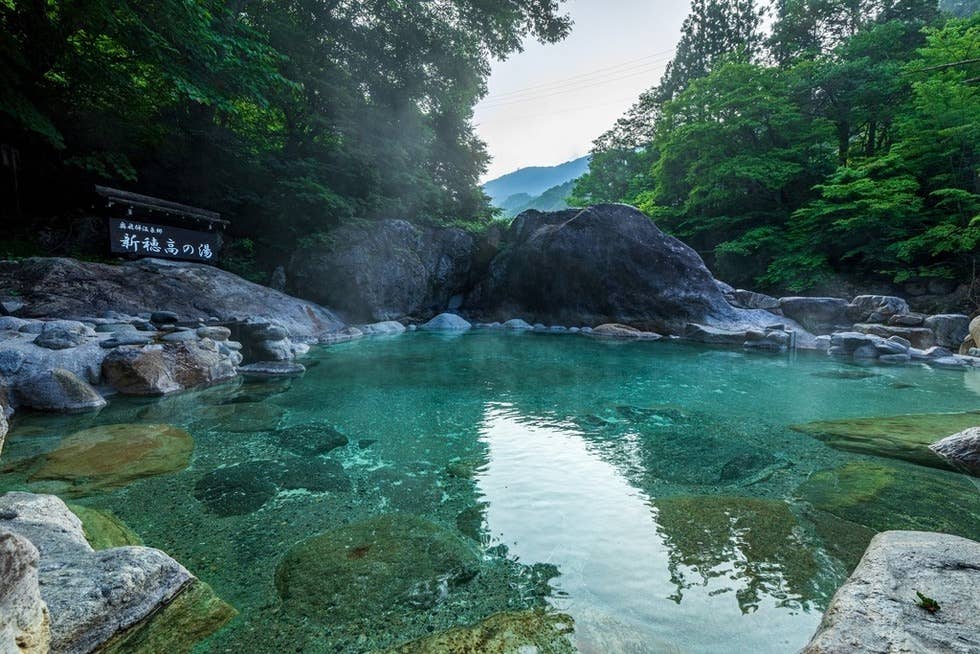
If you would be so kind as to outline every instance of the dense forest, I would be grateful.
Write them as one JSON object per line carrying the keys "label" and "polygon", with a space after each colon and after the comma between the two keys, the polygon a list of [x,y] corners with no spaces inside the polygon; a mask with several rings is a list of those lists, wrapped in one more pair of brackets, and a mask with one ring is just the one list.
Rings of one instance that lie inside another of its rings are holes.
{"label": "dense forest", "polygon": [[[554,0],[511,0],[507,2],[368,0],[0,0],[0,144],[18,153],[18,194],[3,193],[4,222],[27,230],[62,220],[80,191],[100,182],[223,212],[233,219],[232,233],[273,261],[302,241],[321,238],[339,222],[393,215],[417,220],[480,223],[492,212],[477,183],[489,157],[471,122],[473,104],[485,94],[490,62],[518,50],[527,36],[551,43],[565,37],[571,25]],[[11,155],[1,172],[8,191]]]}
{"label": "dense forest", "polygon": [[[298,245],[326,239],[339,223],[392,216],[479,229],[495,216],[478,183],[489,157],[473,128],[472,107],[484,95],[491,61],[518,52],[525,37],[556,43],[573,27],[556,0],[406,2],[401,0],[152,0],[145,2],[0,0],[0,144],[4,149],[0,211],[5,223],[0,253],[39,251],[35,235],[70,219],[84,191],[101,182],[220,211],[232,218],[233,245],[224,263],[259,276]],[[672,61],[661,79],[594,146],[589,173],[578,180],[571,195],[575,205],[609,201],[634,203],[666,229],[697,247],[720,278],[742,286],[784,291],[824,289],[843,277],[901,282],[914,279],[975,279],[980,216],[980,0],[796,0],[694,0]]]}
{"label": "dense forest", "polygon": [[576,182],[573,204],[613,201],[635,204],[662,226],[699,249],[720,278],[749,287],[795,291],[831,288],[842,279],[890,281],[952,279],[962,282],[975,278],[980,229],[980,18],[977,1],[937,5],[931,0],[778,0],[770,7],[747,0],[695,0],[673,59],[659,83],[643,94],[627,115],[595,142],[590,172]]}

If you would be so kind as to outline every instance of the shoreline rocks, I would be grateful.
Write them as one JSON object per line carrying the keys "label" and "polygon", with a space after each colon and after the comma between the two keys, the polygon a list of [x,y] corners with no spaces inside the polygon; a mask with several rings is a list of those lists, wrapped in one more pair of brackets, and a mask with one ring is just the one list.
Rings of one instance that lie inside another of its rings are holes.
{"label": "shoreline rocks", "polygon": [[[970,427],[960,432],[950,435],[930,445],[929,449],[936,453],[954,467],[965,471],[973,476],[980,477],[980,427]],[[976,421],[980,425],[980,418]]]}
{"label": "shoreline rocks", "polygon": [[48,654],[51,638],[50,617],[47,606],[41,597],[38,576],[39,553],[36,547],[24,537],[4,529],[0,522],[0,651],[21,654]]}
{"label": "shoreline rocks", "polygon": [[[980,595],[975,591],[980,583],[980,543],[948,534],[913,531],[887,531],[875,535],[856,569],[833,597],[817,632],[801,654],[844,654],[854,652],[907,652],[967,654],[980,651]],[[939,602],[940,609],[933,613],[917,605],[916,591]]]}

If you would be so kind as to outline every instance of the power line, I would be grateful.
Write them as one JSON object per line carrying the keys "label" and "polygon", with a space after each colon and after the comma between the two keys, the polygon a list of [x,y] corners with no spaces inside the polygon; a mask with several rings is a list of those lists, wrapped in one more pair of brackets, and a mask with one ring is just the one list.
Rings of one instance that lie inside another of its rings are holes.
{"label": "power line", "polygon": [[519,98],[511,100],[488,103],[481,103],[478,107],[487,109],[529,102],[597,87],[606,84],[643,75],[648,75],[656,70],[663,70],[666,66],[658,65],[650,68],[586,83],[576,86],[536,95]]}
{"label": "power line", "polygon": [[[674,48],[666,50],[601,68],[545,83],[526,87],[488,97],[487,100],[491,102],[506,99],[512,96],[520,95],[541,90],[547,90],[551,87],[564,86],[571,82],[595,76],[599,74],[612,72],[613,74],[624,71],[618,69],[626,69],[654,63],[651,59],[661,58],[674,52]],[[641,65],[637,62],[647,62]]]}

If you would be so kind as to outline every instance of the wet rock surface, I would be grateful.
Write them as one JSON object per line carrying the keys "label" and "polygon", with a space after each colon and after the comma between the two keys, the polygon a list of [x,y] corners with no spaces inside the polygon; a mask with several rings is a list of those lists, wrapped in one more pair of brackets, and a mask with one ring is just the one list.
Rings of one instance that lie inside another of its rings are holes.
{"label": "wet rock surface", "polygon": [[[843,654],[851,652],[908,652],[965,654],[980,651],[980,595],[975,591],[980,580],[980,543],[952,535],[911,531],[887,531],[875,536],[856,570],[834,596],[818,631],[802,654]],[[917,605],[916,591],[939,602],[940,608],[933,614]]]}
{"label": "wet rock surface", "polygon": [[930,449],[942,457],[954,467],[965,471],[971,475],[980,477],[980,427],[972,427],[942,439],[930,445]]}
{"label": "wet rock surface", "polygon": [[84,380],[67,370],[59,368],[54,368],[25,379],[17,384],[15,392],[20,404],[34,409],[63,412],[79,412],[99,409],[107,403],[98,392]]}

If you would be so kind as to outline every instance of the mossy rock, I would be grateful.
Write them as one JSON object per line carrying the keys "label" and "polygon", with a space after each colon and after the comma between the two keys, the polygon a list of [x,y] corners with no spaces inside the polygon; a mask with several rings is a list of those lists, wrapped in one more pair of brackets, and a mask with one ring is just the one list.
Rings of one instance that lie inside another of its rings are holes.
{"label": "mossy rock", "polygon": [[840,518],[832,514],[822,511],[813,510],[805,513],[805,519],[812,524],[826,551],[833,557],[840,561],[844,568],[843,572],[848,575],[855,569],[876,532],[868,527]]}
{"label": "mossy rock", "polygon": [[114,547],[143,545],[141,538],[123,522],[110,512],[86,506],[75,504],[68,504],[68,508],[81,520],[84,534],[91,547],[96,550],[108,549]]}
{"label": "mossy rock", "polygon": [[177,595],[172,601],[138,625],[116,636],[105,646],[99,650],[100,654],[187,654],[201,641],[215,633],[237,614],[236,610],[217,596],[209,585],[196,579]]}
{"label": "mossy rock", "polygon": [[980,494],[968,478],[959,474],[899,463],[890,465],[869,461],[853,461],[835,469],[818,471],[798,488],[797,494],[816,509],[876,531],[900,530],[936,531],[953,534],[980,541]]}
{"label": "mossy rock", "polygon": [[943,469],[950,469],[947,463],[929,449],[929,445],[945,437],[971,427],[980,425],[980,412],[962,412],[958,413],[916,414],[881,417],[871,417],[812,422],[790,426],[793,430],[810,435],[836,449],[905,460],[922,465]]}
{"label": "mossy rock", "polygon": [[577,651],[568,637],[575,630],[571,616],[540,610],[498,613],[475,625],[455,628],[388,649],[384,654],[514,654],[527,652],[537,654],[573,654]]}
{"label": "mossy rock", "polygon": [[[680,601],[685,589],[706,583],[709,579],[724,578],[743,583],[735,594],[741,610],[747,613],[756,609],[766,594],[781,604],[791,605],[810,595],[812,585],[818,573],[818,565],[809,546],[801,541],[799,523],[787,503],[775,500],[736,496],[701,495],[659,498],[656,502],[658,528],[670,550],[668,568],[677,587],[676,601]],[[687,579],[689,571],[693,571],[699,578]]]}
{"label": "mossy rock", "polygon": [[82,496],[96,492],[116,489],[143,478],[175,472],[187,468],[194,446],[193,438],[186,431],[167,424],[145,424],[136,423],[104,425],[76,432],[63,439],[57,448],[45,456],[42,465],[28,480],[60,480],[72,485],[62,493],[69,496]]}
{"label": "mossy rock", "polygon": [[475,551],[451,531],[419,517],[406,514],[389,514],[330,530],[294,546],[281,561],[276,572],[276,587],[289,613],[325,623],[346,622],[377,617],[394,610],[403,610],[407,607],[421,610],[432,606],[449,590],[471,579],[478,571],[479,559]]}

